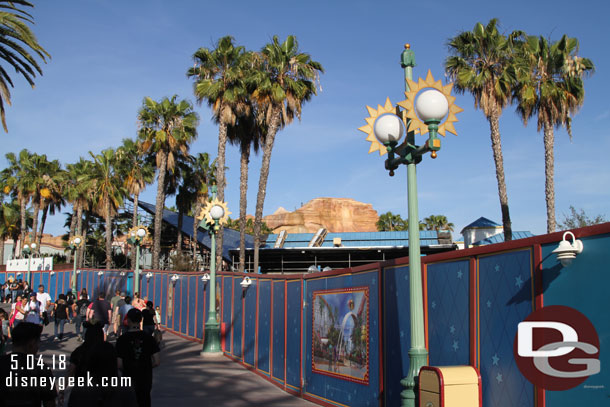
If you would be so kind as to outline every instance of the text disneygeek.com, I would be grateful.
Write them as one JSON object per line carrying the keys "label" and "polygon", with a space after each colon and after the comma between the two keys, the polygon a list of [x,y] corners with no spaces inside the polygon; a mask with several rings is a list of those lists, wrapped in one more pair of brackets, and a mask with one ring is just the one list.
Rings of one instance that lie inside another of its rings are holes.
{"label": "text disneygeek.com", "polygon": [[5,378],[5,383],[6,387],[21,388],[55,388],[62,391],[67,387],[131,387],[131,377],[101,377],[98,383],[95,383],[92,376],[87,371],[87,377],[71,377],[37,376],[22,376],[17,373],[12,372]]}

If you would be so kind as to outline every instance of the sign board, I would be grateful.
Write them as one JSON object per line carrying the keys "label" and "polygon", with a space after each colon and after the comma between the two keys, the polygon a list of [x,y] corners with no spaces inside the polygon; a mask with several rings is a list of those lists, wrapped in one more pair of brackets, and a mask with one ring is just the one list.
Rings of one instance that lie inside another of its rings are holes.
{"label": "sign board", "polygon": [[30,271],[39,271],[43,270],[48,271],[53,270],[53,257],[46,257],[42,258],[36,257],[38,258],[24,259],[18,259],[8,260],[6,267],[6,271],[28,271],[28,262],[31,261],[30,266]]}

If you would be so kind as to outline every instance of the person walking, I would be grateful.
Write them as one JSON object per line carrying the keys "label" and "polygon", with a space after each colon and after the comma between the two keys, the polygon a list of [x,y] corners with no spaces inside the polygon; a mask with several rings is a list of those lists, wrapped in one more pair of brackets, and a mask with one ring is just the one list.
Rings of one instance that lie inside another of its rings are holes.
{"label": "person walking", "polygon": [[42,284],[38,286],[38,292],[36,297],[40,304],[42,315],[43,322],[45,326],[49,324],[48,311],[53,305],[52,299],[49,294],[45,292],[45,288]]}
{"label": "person walking", "polygon": [[140,325],[142,321],[142,313],[136,309],[130,309],[127,314],[128,327],[128,331],[119,338],[116,343],[116,348],[118,359],[118,367],[122,372],[124,376],[131,377],[133,386],[135,390],[138,407],[151,407],[151,399],[150,395],[152,388],[153,368],[160,366],[160,358],[159,354],[160,350],[155,340],[149,335],[140,330]]}
{"label": "person walking", "polygon": [[118,303],[124,296],[122,298],[120,290],[116,290],[115,295],[111,298],[110,302],[111,306],[112,317],[110,321],[111,327],[111,334],[112,332],[115,336],[118,336],[117,328],[116,323],[116,319]]}
{"label": "person walking", "polygon": [[146,301],[146,307],[142,311],[142,330],[147,334],[152,335],[156,327],[155,319],[155,314],[154,305],[152,301]]}
{"label": "person walking", "polygon": [[[87,313],[90,302],[86,297],[86,296],[81,293],[81,298],[73,304],[72,308],[73,310],[76,335],[79,342],[83,341],[87,330],[85,323],[87,320]],[[83,331],[81,336],[81,326]]]}
{"label": "person walking", "polygon": [[[55,324],[54,325],[54,339],[55,341],[63,339],[64,330],[64,326],[67,320],[68,316],[68,306],[66,300],[65,294],[61,294],[58,296],[58,300],[56,304],[54,304],[54,312],[53,310]],[[59,335],[57,334],[59,330]]]}
{"label": "person walking", "polygon": [[10,324],[13,329],[17,327],[25,318],[26,313],[27,313],[25,309],[27,305],[27,298],[19,296],[17,296],[12,311],[12,315]]}
{"label": "person walking", "polygon": [[127,314],[129,310],[134,308],[131,304],[131,297],[127,296],[126,296],[124,300],[124,305],[121,306],[119,310],[120,331],[121,333],[122,334],[126,332],[128,328],[126,318]]}
{"label": "person walking", "polygon": [[40,304],[36,298],[36,293],[30,293],[30,297],[25,309],[26,313],[25,321],[37,324],[41,324],[42,320],[41,321],[41,316],[42,312],[40,308]]}
{"label": "person walking", "polygon": [[100,323],[103,327],[104,335],[104,339],[106,339],[110,322],[112,318],[111,307],[110,302],[106,300],[104,292],[100,292],[98,295],[97,300],[94,301],[91,307],[92,313],[92,317],[90,321],[93,324]]}

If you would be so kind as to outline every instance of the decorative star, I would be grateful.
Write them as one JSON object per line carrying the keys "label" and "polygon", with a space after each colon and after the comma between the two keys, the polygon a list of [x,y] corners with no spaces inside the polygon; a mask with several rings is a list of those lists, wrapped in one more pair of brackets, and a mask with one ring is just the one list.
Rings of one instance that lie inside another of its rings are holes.
{"label": "decorative star", "polygon": [[515,285],[519,287],[520,289],[523,284],[523,281],[520,275],[515,278]]}
{"label": "decorative star", "polygon": [[486,304],[488,308],[491,308],[492,303],[491,302],[489,299]]}
{"label": "decorative star", "polygon": [[431,306],[434,310],[436,307],[436,302],[434,301],[432,301]]}
{"label": "decorative star", "polygon": [[458,341],[453,341],[453,343],[452,348],[455,350],[453,351],[457,351],[459,348]]}
{"label": "decorative star", "polygon": [[503,381],[502,374],[498,373],[496,376],[496,381],[497,379],[498,384],[502,382]]}
{"label": "decorative star", "polygon": [[457,278],[460,279],[462,278],[463,274],[463,273],[461,270],[457,272]]}
{"label": "decorative star", "polygon": [[454,325],[453,324],[450,328],[450,333],[453,334],[454,334],[456,330]]}
{"label": "decorative star", "polygon": [[497,354],[494,354],[494,356],[492,356],[492,365],[496,365],[497,367],[499,360],[499,356],[498,358]]}
{"label": "decorative star", "polygon": [[494,268],[497,273],[500,269],[500,267],[497,263]]}

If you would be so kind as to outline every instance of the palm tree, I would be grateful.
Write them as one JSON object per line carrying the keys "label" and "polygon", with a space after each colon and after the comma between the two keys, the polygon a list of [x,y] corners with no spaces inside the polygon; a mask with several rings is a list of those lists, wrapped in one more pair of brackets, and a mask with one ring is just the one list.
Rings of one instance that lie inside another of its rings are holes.
{"label": "palm tree", "polygon": [[543,37],[529,36],[520,49],[522,65],[519,70],[519,86],[515,89],[514,98],[518,104],[517,111],[525,125],[532,116],[537,115],[537,131],[543,130],[543,136],[545,152],[545,191],[547,215],[547,233],[553,233],[556,227],[554,179],[554,127],[565,127],[571,139],[571,117],[583,104],[585,95],[583,77],[595,71],[592,60],[577,56],[578,40],[564,35],[560,40],[551,44]]}
{"label": "palm tree", "polygon": [[454,228],[454,224],[449,222],[448,221],[446,216],[442,215],[431,215],[428,217],[424,218],[424,225],[426,230],[433,230],[437,231],[443,230],[447,230],[452,232]]}
{"label": "palm tree", "polygon": [[[4,186],[4,194],[10,194],[17,199],[20,209],[20,234],[18,240],[22,246],[27,232],[27,206],[35,189],[35,182],[29,170],[31,167],[32,154],[27,149],[23,149],[17,157],[13,152],[5,154],[9,166],[1,172],[0,177]],[[16,241],[14,247],[18,246]]]}
{"label": "palm tree", "polygon": [[[152,183],[154,179],[154,168],[150,160],[145,160],[138,142],[128,138],[127,137],[117,151],[118,163],[118,168],[121,177],[124,181],[124,186],[133,200],[132,227],[138,226],[138,206],[140,193],[145,189],[146,185]],[[132,251],[131,260],[135,265],[135,251]]]}
{"label": "palm tree", "polygon": [[104,217],[105,221],[106,263],[106,269],[112,268],[112,219],[116,214],[119,207],[123,203],[123,199],[127,194],[123,181],[119,176],[117,168],[118,161],[116,153],[111,147],[102,151],[101,154],[95,155],[91,152],[89,152],[93,160],[92,170],[89,179],[85,182],[91,185],[93,190],[94,204],[94,209],[99,215]]}
{"label": "palm tree", "polygon": [[0,203],[0,264],[4,264],[4,246],[7,239],[13,239],[13,248],[12,253],[14,258],[18,238],[19,240],[20,230],[20,210],[19,201],[14,200],[9,203]]}
{"label": "palm tree", "polygon": [[252,78],[253,91],[251,96],[257,107],[259,123],[265,127],[263,132],[265,136],[256,205],[255,216],[254,243],[254,270],[258,270],[259,252],[261,236],[261,225],[272,151],[276,134],[282,127],[292,122],[295,117],[301,119],[302,104],[317,94],[316,84],[323,69],[322,65],[311,58],[309,54],[300,52],[296,37],[290,35],[281,44],[277,36],[273,37],[272,42],[264,46],[260,53],[259,63]]}
{"label": "palm tree", "polygon": [[[227,139],[227,127],[235,124],[238,116],[248,114],[249,105],[247,101],[248,95],[247,82],[250,72],[252,55],[247,52],[243,46],[235,46],[233,37],[226,36],[219,39],[214,50],[202,47],[193,54],[195,65],[187,71],[187,76],[194,79],[194,93],[199,103],[206,101],[213,111],[214,120],[219,126],[217,164],[216,168],[217,172],[216,177],[218,185],[217,197],[220,201],[224,201],[225,176],[225,155]],[[223,238],[222,228],[217,235],[218,259],[217,264],[221,264],[220,257],[222,252]]]}
{"label": "palm tree", "polygon": [[63,196],[63,187],[67,179],[67,175],[65,171],[61,169],[61,163],[57,160],[52,160],[49,164],[43,177],[44,186],[41,190],[40,197],[41,195],[40,205],[42,213],[39,229],[37,236],[37,242],[39,248],[40,246],[48,213],[53,215],[65,204],[65,200]]}
{"label": "palm tree", "polygon": [[[70,226],[69,240],[76,234],[83,236],[86,243],[87,242],[86,235],[87,229],[83,227],[83,213],[90,210],[92,206],[92,195],[94,187],[93,183],[85,182],[91,177],[90,173],[92,172],[93,163],[81,157],[77,163],[67,165],[67,169],[66,180],[64,186],[64,193],[68,201],[72,204],[73,208]],[[86,247],[82,246],[75,255],[75,261],[78,267],[82,267],[83,255]]]}
{"label": "palm tree", "polygon": [[[216,160],[211,163],[208,153],[197,153],[192,160],[192,184],[194,187],[194,204],[192,212],[194,218],[199,215],[204,204],[208,198],[209,185],[215,183],[216,165]],[[195,264],[197,255],[198,239],[197,241],[198,222],[194,219],[193,226],[193,231],[191,243],[192,247],[192,252],[193,264]]]}
{"label": "palm tree", "polygon": [[403,231],[407,230],[407,221],[403,219],[399,214],[393,214],[390,210],[380,216],[376,224],[378,231]]}
{"label": "palm tree", "polygon": [[143,105],[138,114],[138,119],[141,127],[139,133],[142,152],[155,157],[156,166],[158,173],[153,245],[153,256],[152,267],[158,270],[161,248],[161,234],[162,216],[165,202],[166,180],[167,173],[174,170],[177,154],[187,155],[190,143],[198,137],[196,128],[199,122],[198,116],[193,110],[192,104],[186,100],[176,101],[177,95],[156,102],[149,97],[144,98]]}
{"label": "palm tree", "polygon": [[[31,51],[45,62],[50,56],[39,44],[28,24],[34,24],[32,15],[17,6],[33,7],[33,3],[23,0],[0,0],[0,58],[14,68],[16,72],[22,75],[34,89],[34,78],[38,72],[42,76],[42,71],[36,60],[30,53]],[[4,68],[0,66],[0,116],[4,130],[8,132],[5,115],[5,103],[11,106],[11,97],[9,87],[14,87],[12,80]]]}
{"label": "palm tree", "polygon": [[239,225],[238,229],[240,233],[239,260],[239,271],[243,273],[245,266],[246,255],[245,250],[245,238],[247,226],[247,202],[248,172],[251,148],[257,154],[264,139],[264,126],[257,125],[255,115],[240,116],[235,125],[228,128],[228,137],[231,144],[237,144],[240,149],[240,202]]}
{"label": "palm tree", "polygon": [[510,217],[503,162],[499,124],[499,119],[503,109],[511,101],[511,93],[515,83],[513,40],[522,34],[516,30],[508,38],[499,32],[497,27],[498,19],[493,19],[485,26],[478,22],[472,31],[465,31],[450,39],[448,45],[451,56],[446,59],[445,64],[446,73],[455,83],[455,88],[459,93],[470,92],[474,98],[475,108],[480,108],[489,122],[492,148],[495,166],[505,239],[512,240],[512,229]]}

